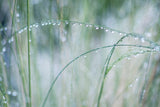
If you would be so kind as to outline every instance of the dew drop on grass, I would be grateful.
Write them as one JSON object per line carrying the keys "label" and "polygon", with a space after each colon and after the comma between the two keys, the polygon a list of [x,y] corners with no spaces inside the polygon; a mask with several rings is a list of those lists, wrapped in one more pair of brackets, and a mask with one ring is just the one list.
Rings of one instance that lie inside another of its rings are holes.
{"label": "dew drop on grass", "polygon": [[78,24],[81,26],[82,26],[82,23]]}
{"label": "dew drop on grass", "polygon": [[40,26],[37,24],[36,24],[35,28],[36,26],[36,28]]}
{"label": "dew drop on grass", "polygon": [[135,57],[135,58],[139,56],[139,54],[137,54],[133,56]]}
{"label": "dew drop on grass", "polygon": [[65,42],[66,41],[66,37],[64,36],[62,36],[61,39],[62,42]]}
{"label": "dew drop on grass", "polygon": [[20,17],[20,14],[18,13],[17,12],[16,17]]}
{"label": "dew drop on grass", "polygon": [[102,29],[103,29],[103,27],[99,27]]}
{"label": "dew drop on grass", "polygon": [[111,31],[111,33],[116,33],[113,31]]}
{"label": "dew drop on grass", "polygon": [[6,52],[6,47],[3,47],[2,50],[2,52]]}
{"label": "dew drop on grass", "polygon": [[108,32],[110,30],[107,29],[104,31]]}
{"label": "dew drop on grass", "polygon": [[29,42],[33,41],[31,40],[30,38]]}
{"label": "dew drop on grass", "polygon": [[4,104],[8,103],[6,102],[8,101],[3,101]]}
{"label": "dew drop on grass", "polygon": [[141,42],[144,43],[145,42],[144,38],[141,38]]}
{"label": "dew drop on grass", "polygon": [[49,25],[47,24],[49,23],[45,23],[45,26]]}
{"label": "dew drop on grass", "polygon": [[129,87],[133,87],[132,83],[131,85],[130,83]]}
{"label": "dew drop on grass", "polygon": [[100,27],[96,27],[96,30],[100,29],[98,28]]}
{"label": "dew drop on grass", "polygon": [[51,25],[53,23],[50,22],[47,24]]}
{"label": "dew drop on grass", "polygon": [[160,51],[160,47],[158,46],[157,46],[153,49],[158,52]]}
{"label": "dew drop on grass", "polygon": [[26,27],[22,30],[27,30],[27,27]]}
{"label": "dew drop on grass", "polygon": [[84,58],[88,57],[86,56],[85,54]]}
{"label": "dew drop on grass", "polygon": [[119,35],[122,35],[122,33],[119,33]]}
{"label": "dew drop on grass", "polygon": [[92,27],[92,25],[89,25],[89,27]]}
{"label": "dew drop on grass", "polygon": [[58,22],[57,25],[60,26],[61,22]]}
{"label": "dew drop on grass", "polygon": [[65,24],[69,24],[69,22],[67,21],[65,21]]}
{"label": "dew drop on grass", "polygon": [[136,78],[136,82],[140,79]]}
{"label": "dew drop on grass", "polygon": [[7,93],[9,95],[11,95],[11,91],[8,90]]}
{"label": "dew drop on grass", "polygon": [[12,96],[15,96],[13,97],[17,96],[17,92],[15,91],[13,91],[12,94]]}
{"label": "dew drop on grass", "polygon": [[4,101],[5,100],[5,96],[3,96]]}
{"label": "dew drop on grass", "polygon": [[132,58],[128,57],[127,56],[127,60],[130,60]]}
{"label": "dew drop on grass", "polygon": [[55,26],[57,24],[55,23],[51,24]]}
{"label": "dew drop on grass", "polygon": [[4,62],[4,65],[6,65],[6,62]]}
{"label": "dew drop on grass", "polygon": [[136,40],[138,40],[138,37],[133,38]]}
{"label": "dew drop on grass", "polygon": [[89,27],[88,23],[87,25],[86,23],[86,27]]}
{"label": "dew drop on grass", "polygon": [[33,26],[34,25],[30,25],[29,28],[32,28]]}
{"label": "dew drop on grass", "polygon": [[11,37],[8,42],[9,43],[13,42],[15,40],[13,39],[15,38]]}
{"label": "dew drop on grass", "polygon": [[6,27],[3,29],[6,31],[9,29]]}
{"label": "dew drop on grass", "polygon": [[153,35],[150,33],[146,33],[147,38],[148,37],[151,37]]}

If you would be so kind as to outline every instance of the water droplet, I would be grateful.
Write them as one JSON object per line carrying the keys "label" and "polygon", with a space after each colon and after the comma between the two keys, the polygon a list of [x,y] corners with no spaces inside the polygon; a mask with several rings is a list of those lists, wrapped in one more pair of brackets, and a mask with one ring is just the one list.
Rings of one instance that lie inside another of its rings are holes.
{"label": "water droplet", "polygon": [[8,103],[6,102],[8,101],[3,101],[4,104]]}
{"label": "water droplet", "polygon": [[66,37],[65,36],[61,36],[61,41],[64,42],[66,41]]}
{"label": "water droplet", "polygon": [[136,40],[138,40],[138,37],[133,38]]}
{"label": "water droplet", "polygon": [[133,56],[135,57],[135,58],[139,56],[139,54],[137,54]]}
{"label": "water droplet", "polygon": [[30,25],[29,28],[32,28],[33,26],[34,25]]}
{"label": "water droplet", "polygon": [[9,43],[13,42],[15,40],[13,39],[15,38],[11,37],[8,42]]}
{"label": "water droplet", "polygon": [[53,23],[50,22],[47,24],[51,25]]}
{"label": "water droplet", "polygon": [[158,46],[157,46],[153,49],[158,52],[160,51],[160,47]]}
{"label": "water droplet", "polygon": [[44,23],[40,24],[43,26],[44,26]]}
{"label": "water droplet", "polygon": [[119,35],[122,35],[122,33],[119,33]]}
{"label": "water droplet", "polygon": [[72,26],[75,26],[76,24],[77,23],[72,23]]}
{"label": "water droplet", "polygon": [[96,27],[96,30],[100,29],[98,28],[100,27]]}
{"label": "water droplet", "polygon": [[27,27],[25,27],[24,30],[27,30]]}
{"label": "water droplet", "polygon": [[105,28],[101,27],[99,28],[103,29]]}
{"label": "water droplet", "polygon": [[98,53],[98,50],[96,50],[96,53]]}
{"label": "water droplet", "polygon": [[131,85],[130,83],[129,87],[133,87],[132,83]]}
{"label": "water droplet", "polygon": [[60,26],[61,22],[57,22],[59,23],[56,25]]}
{"label": "water droplet", "polygon": [[20,17],[20,14],[18,13],[17,12],[16,17]]}
{"label": "water droplet", "polygon": [[3,96],[4,101],[5,100],[5,96]]}
{"label": "water droplet", "polygon": [[56,23],[51,24],[54,25],[56,25]]}
{"label": "water droplet", "polygon": [[65,24],[69,24],[69,22],[67,21],[65,21]]}
{"label": "water droplet", "polygon": [[15,91],[13,91],[12,94],[12,96],[17,96],[17,92]]}
{"label": "water droplet", "polygon": [[81,26],[82,26],[82,23],[78,24]]}
{"label": "water droplet", "polygon": [[11,91],[8,90],[7,93],[9,95],[11,95]]}
{"label": "water droplet", "polygon": [[137,81],[140,79],[136,78],[136,82]]}
{"label": "water droplet", "polygon": [[5,65],[8,63],[4,62],[4,66]]}
{"label": "water droplet", "polygon": [[37,24],[33,24],[33,27],[37,26],[35,25]]}
{"label": "water droplet", "polygon": [[92,25],[89,25],[89,27],[92,27]]}
{"label": "water droplet", "polygon": [[85,59],[87,56],[84,56]]}
{"label": "water droplet", "polygon": [[6,27],[3,29],[6,31],[9,29]]}
{"label": "water droplet", "polygon": [[148,37],[151,37],[153,35],[150,33],[146,33],[147,38]]}
{"label": "water droplet", "polygon": [[111,33],[116,33],[113,31],[111,31]]}
{"label": "water droplet", "polygon": [[88,23],[87,25],[86,23],[86,27],[89,27]]}
{"label": "water droplet", "polygon": [[45,23],[45,25],[48,25],[48,23]]}
{"label": "water droplet", "polygon": [[145,41],[145,39],[143,38],[141,38],[141,42],[144,43]]}
{"label": "water droplet", "polygon": [[132,58],[128,57],[127,56],[127,60],[130,60]]}
{"label": "water droplet", "polygon": [[110,30],[107,29],[104,31],[108,32]]}
{"label": "water droplet", "polygon": [[4,46],[2,49],[2,52],[5,52],[6,50],[6,48]]}

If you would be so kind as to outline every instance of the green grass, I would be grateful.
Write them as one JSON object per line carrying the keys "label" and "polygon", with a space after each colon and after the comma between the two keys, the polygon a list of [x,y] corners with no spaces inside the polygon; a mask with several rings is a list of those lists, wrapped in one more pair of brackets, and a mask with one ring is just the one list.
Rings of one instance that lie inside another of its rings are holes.
{"label": "green grass", "polygon": [[[99,107],[108,106],[149,106],[153,105],[155,107],[160,105],[159,101],[160,95],[156,95],[159,91],[159,55],[160,51],[159,30],[160,27],[158,21],[160,15],[155,13],[159,10],[158,1],[132,1],[122,0],[118,1],[104,0],[97,1],[83,0],[80,1],[66,0],[33,1],[27,0],[25,2],[20,0],[9,1],[2,0],[0,3],[7,7],[6,10],[0,4],[1,19],[6,19],[3,23],[0,19],[0,38],[1,43],[0,48],[0,107],[20,106],[25,107],[39,106],[44,107],[52,106],[57,107],[86,107],[95,106]],[[5,14],[3,13],[7,13],[8,18],[4,18]]]}

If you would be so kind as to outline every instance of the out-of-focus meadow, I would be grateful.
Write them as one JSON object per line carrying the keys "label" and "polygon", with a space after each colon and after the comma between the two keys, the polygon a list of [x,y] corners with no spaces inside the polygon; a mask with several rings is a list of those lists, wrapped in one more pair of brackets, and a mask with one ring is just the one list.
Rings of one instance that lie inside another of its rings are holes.
{"label": "out-of-focus meadow", "polygon": [[160,101],[160,39],[160,0],[0,0],[0,107],[83,107],[160,107]]}

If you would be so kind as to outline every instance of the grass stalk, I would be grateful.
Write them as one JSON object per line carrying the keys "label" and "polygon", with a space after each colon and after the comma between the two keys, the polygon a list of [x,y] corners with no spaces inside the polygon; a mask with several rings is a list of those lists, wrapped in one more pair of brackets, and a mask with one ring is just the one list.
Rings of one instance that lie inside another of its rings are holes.
{"label": "grass stalk", "polygon": [[28,40],[27,38],[28,42],[28,75],[29,79],[28,77],[29,81],[29,107],[32,107],[32,103],[31,100],[32,102],[31,97],[31,75],[30,62],[30,33],[29,29],[30,23],[29,17],[30,13],[29,8],[29,0],[27,0],[27,36]]}
{"label": "grass stalk", "polygon": [[[68,66],[72,64],[72,63],[80,58],[85,55],[98,50],[107,48],[111,47],[124,46],[138,47],[150,49],[152,50],[153,48],[149,46],[135,45],[119,44],[121,45],[110,45],[97,48],[90,50],[78,56],[72,60],[60,71],[56,77],[52,82],[46,96],[45,97],[43,102],[42,103],[42,107],[45,107],[45,105],[49,96],[49,94],[50,94],[53,87],[56,82],[60,76]],[[103,86],[102,87],[103,89]]]}
{"label": "grass stalk", "polygon": [[129,36],[128,34],[125,36],[124,36],[117,41],[117,42],[112,48],[109,55],[107,57],[104,65],[105,67],[104,68],[104,72],[102,80],[100,87],[100,90],[98,96],[97,107],[101,106],[100,105],[100,102],[103,90],[105,78],[109,71],[108,69],[110,61],[116,46],[118,44],[125,38]]}

